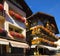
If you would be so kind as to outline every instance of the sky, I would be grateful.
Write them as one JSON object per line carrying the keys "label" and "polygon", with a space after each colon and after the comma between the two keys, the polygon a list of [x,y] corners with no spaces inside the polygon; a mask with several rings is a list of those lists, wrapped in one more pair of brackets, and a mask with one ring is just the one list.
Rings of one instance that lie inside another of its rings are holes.
{"label": "sky", "polygon": [[[28,5],[32,11],[33,13],[33,14],[37,12],[43,12],[44,13],[49,14],[55,17],[55,20],[59,31],[60,33],[60,0],[25,0]],[[58,34],[59,35],[60,37],[60,34]]]}

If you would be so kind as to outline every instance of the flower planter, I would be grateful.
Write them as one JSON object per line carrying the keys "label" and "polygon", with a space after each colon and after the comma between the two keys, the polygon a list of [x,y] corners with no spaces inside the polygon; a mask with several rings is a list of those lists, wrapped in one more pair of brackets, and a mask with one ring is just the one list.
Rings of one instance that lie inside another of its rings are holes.
{"label": "flower planter", "polygon": [[11,10],[9,10],[9,14],[12,16],[13,16],[18,20],[24,22],[25,22],[25,19],[20,15]]}
{"label": "flower planter", "polygon": [[17,38],[21,38],[24,39],[24,38],[23,34],[18,33],[16,32],[10,31],[10,35]]}
{"label": "flower planter", "polygon": [[18,14],[15,13],[14,15],[17,19],[23,21],[21,22],[25,22],[25,18],[24,20],[23,17]]}
{"label": "flower planter", "polygon": [[3,8],[3,5],[1,3],[0,5],[0,9],[2,12]]}
{"label": "flower planter", "polygon": [[10,9],[9,14],[12,16],[14,16],[14,12],[11,10]]}

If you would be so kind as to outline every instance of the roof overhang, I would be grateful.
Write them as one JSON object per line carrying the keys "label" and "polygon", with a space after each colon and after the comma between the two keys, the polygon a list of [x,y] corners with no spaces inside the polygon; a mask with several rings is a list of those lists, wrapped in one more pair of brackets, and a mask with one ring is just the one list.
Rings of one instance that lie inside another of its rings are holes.
{"label": "roof overhang", "polygon": [[57,48],[48,46],[43,45],[39,45],[39,47],[46,48],[51,51],[54,50],[55,50],[56,52]]}
{"label": "roof overhang", "polygon": [[[33,14],[29,17],[26,19],[29,20],[33,19],[36,18],[34,19],[40,18],[40,20],[45,20],[45,19],[49,20],[50,23],[54,24],[54,25],[56,29],[55,35],[56,34],[60,33],[59,32],[56,22],[54,17],[48,14],[42,13],[43,12],[38,12],[34,14]],[[42,16],[44,19],[41,19]]]}
{"label": "roof overhang", "polygon": [[46,48],[51,51],[54,50],[55,50],[56,52],[57,48],[44,45],[31,45],[31,48],[37,48],[35,47],[42,48]]}

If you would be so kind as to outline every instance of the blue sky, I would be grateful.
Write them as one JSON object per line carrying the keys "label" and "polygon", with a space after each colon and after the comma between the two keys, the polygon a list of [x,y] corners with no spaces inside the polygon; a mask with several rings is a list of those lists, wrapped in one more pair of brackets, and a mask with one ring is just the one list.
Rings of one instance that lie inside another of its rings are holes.
{"label": "blue sky", "polygon": [[58,28],[60,32],[60,0],[25,0],[28,5],[32,11],[34,13],[39,12],[37,11],[42,12],[43,12],[51,15],[55,17],[56,23],[58,27]]}

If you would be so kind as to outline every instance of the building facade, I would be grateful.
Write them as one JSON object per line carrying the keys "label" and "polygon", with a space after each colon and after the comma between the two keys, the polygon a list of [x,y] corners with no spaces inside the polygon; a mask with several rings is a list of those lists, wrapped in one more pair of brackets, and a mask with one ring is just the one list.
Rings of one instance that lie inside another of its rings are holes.
{"label": "building facade", "polygon": [[8,55],[6,56],[12,55],[10,56],[14,55],[19,56],[17,55],[22,56],[24,56],[25,53],[27,48],[29,48],[29,46],[26,41],[26,26],[25,25],[26,21],[26,17],[30,16],[32,13],[32,12],[25,2],[24,0],[19,1],[15,0],[0,0],[0,54],[3,55]]}
{"label": "building facade", "polygon": [[26,39],[31,48],[28,52],[31,51],[30,55],[37,54],[37,53],[40,54],[45,54],[49,55],[52,54],[50,55],[54,54],[56,49],[55,49],[57,46],[58,45],[53,42],[58,41],[59,38],[54,34],[58,34],[59,32],[57,27],[56,22],[53,16],[40,12],[36,12],[38,13],[34,14],[27,18],[26,27],[27,25],[26,29],[27,29],[26,33],[27,35],[27,39]]}
{"label": "building facade", "polygon": [[[32,15],[32,12],[28,6],[25,2],[24,0],[0,0],[0,55],[2,56],[6,56],[4,55],[9,56],[9,55],[12,56],[16,56],[14,55],[19,56],[25,56],[26,53],[27,56],[33,54],[31,55],[35,54],[33,55],[38,54],[48,54],[48,55],[52,53],[54,54],[55,50],[56,50],[57,44],[53,43],[55,42],[59,39],[56,37],[58,36],[54,35],[59,33],[56,23],[56,22],[53,16],[43,13],[39,12],[35,14]],[[27,21],[26,19],[27,17]]]}

